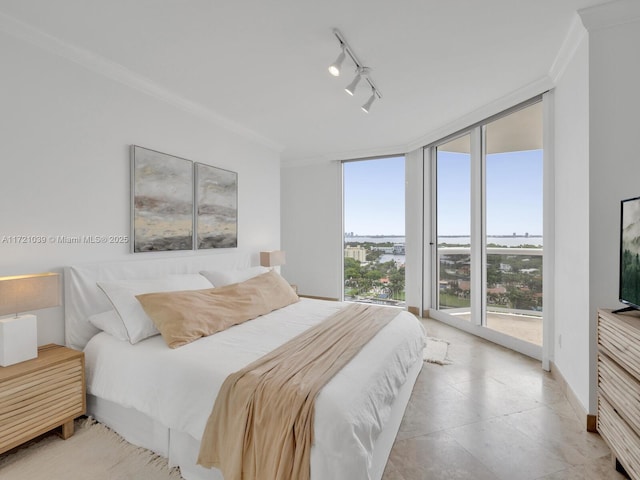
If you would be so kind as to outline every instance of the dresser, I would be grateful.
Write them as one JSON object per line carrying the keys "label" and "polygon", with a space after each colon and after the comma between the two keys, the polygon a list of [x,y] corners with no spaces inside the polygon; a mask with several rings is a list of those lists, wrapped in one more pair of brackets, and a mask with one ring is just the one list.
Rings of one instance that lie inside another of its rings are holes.
{"label": "dresser", "polygon": [[74,434],[74,419],[86,412],[84,365],[84,353],[61,346],[50,344],[39,348],[37,358],[6,367],[0,367],[0,454],[55,428],[62,427],[60,434],[64,440]]}
{"label": "dresser", "polygon": [[640,480],[640,313],[614,314],[609,310],[598,310],[598,406],[597,427],[599,432],[611,449],[618,468],[622,466],[631,479]]}

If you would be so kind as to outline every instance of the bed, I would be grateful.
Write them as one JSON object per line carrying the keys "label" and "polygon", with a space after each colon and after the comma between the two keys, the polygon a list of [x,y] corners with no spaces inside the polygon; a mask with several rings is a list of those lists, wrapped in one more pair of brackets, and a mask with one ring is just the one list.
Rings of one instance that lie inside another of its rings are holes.
{"label": "bed", "polygon": [[[238,272],[249,269],[251,257],[241,254],[220,254],[216,255],[162,258],[73,266],[65,268],[65,336],[68,347],[84,350],[87,369],[88,413],[115,430],[131,443],[150,449],[169,459],[169,463],[180,467],[182,476],[188,480],[223,480],[218,469],[206,469],[196,464],[201,437],[218,391],[226,377],[324,319],[343,307],[343,303],[306,299],[176,349],[169,349],[160,335],[154,335],[133,344],[101,330],[88,321],[89,317],[114,309],[97,282],[156,278],[169,275],[186,275],[208,270]],[[381,478],[415,381],[422,366],[424,332],[418,320],[407,312],[398,310],[398,314],[356,354],[354,358],[323,387],[316,400],[314,427],[315,433],[310,462],[311,480],[377,480]]]}

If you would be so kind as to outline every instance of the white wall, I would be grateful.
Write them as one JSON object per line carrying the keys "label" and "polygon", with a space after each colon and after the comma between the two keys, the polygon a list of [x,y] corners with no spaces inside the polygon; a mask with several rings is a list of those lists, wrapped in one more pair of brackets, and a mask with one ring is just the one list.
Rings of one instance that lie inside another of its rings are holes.
{"label": "white wall", "polygon": [[589,31],[589,118],[590,206],[589,277],[590,309],[589,314],[591,385],[589,401],[589,411],[594,412],[596,408],[597,381],[596,360],[596,308],[615,308],[621,306],[618,301],[619,241],[620,200],[640,195],[640,150],[638,140],[638,117],[640,110],[640,64],[637,51],[640,44],[640,3],[623,0],[596,11],[597,16],[582,16]]}
{"label": "white wall", "polygon": [[554,363],[587,411],[589,403],[589,362],[590,348],[589,271],[589,121],[588,37],[584,28],[580,24],[578,33],[581,37],[572,58],[566,66],[561,77],[557,79],[554,92],[555,184],[555,296],[554,309],[555,317],[553,355]]}
{"label": "white wall", "polygon": [[281,175],[282,248],[286,253],[286,264],[282,268],[282,274],[288,281],[297,285],[300,294],[337,299],[342,295],[341,281],[342,255],[342,201],[341,168],[340,162],[328,162],[325,163],[282,168]]}
{"label": "white wall", "polygon": [[[13,37],[0,33],[0,57],[3,63],[0,126],[2,137],[0,144],[0,275],[18,274],[61,270],[64,265],[90,262],[180,255],[176,253],[130,254],[127,244],[88,245],[42,244],[14,245],[2,241],[3,237],[18,235],[129,235],[130,204],[129,145],[134,144],[235,171],[239,173],[239,252],[250,253],[255,264],[259,250],[280,248],[279,154],[270,149],[256,144],[209,121],[93,72],[80,65],[37,48]],[[39,311],[39,343],[64,343],[63,307]],[[208,251],[199,255],[219,252]]]}
{"label": "white wall", "polygon": [[[423,148],[405,154],[405,217],[406,221],[405,232],[406,237],[405,278],[406,305],[410,308],[416,308],[422,315],[423,307],[422,297],[423,277],[423,255],[424,251],[423,226],[424,210],[423,195],[426,193],[424,189]],[[429,288],[425,284],[425,289]]]}

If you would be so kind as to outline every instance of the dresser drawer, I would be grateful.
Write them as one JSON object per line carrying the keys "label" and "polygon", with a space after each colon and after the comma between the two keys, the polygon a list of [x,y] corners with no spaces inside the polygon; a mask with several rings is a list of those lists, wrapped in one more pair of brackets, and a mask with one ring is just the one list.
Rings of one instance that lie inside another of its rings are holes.
{"label": "dresser drawer", "polygon": [[640,357],[640,319],[633,317],[626,318],[621,315],[617,315],[604,311],[599,311],[598,334],[598,347],[614,360],[621,366],[637,379],[640,379],[640,362],[637,361]]}
{"label": "dresser drawer", "polygon": [[640,435],[640,382],[630,375],[612,360],[601,353],[598,356],[598,385],[600,395],[604,395],[609,403],[626,422],[635,430],[636,434]]}
{"label": "dresser drawer", "polygon": [[603,396],[599,396],[598,401],[598,431],[607,442],[614,452],[617,459],[625,469],[628,475],[633,479],[640,479],[640,438],[621,418],[613,407]]}

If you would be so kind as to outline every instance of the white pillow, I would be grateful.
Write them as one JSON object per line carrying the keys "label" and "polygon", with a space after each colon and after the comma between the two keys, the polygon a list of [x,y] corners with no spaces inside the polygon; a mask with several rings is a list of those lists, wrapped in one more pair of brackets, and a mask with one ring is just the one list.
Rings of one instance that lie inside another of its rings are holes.
{"label": "white pillow", "polygon": [[221,287],[227,285],[241,282],[257,276],[264,273],[268,272],[269,268],[259,266],[242,269],[219,271],[217,270],[201,271],[200,274],[207,278],[215,287]]}
{"label": "white pillow", "polygon": [[159,334],[153,322],[146,314],[135,296],[146,293],[188,290],[196,290],[212,288],[212,284],[204,277],[198,274],[183,274],[181,275],[170,275],[165,277],[150,279],[138,279],[103,282],[97,282],[98,287],[104,292],[120,317],[126,331],[129,343],[134,344],[151,336]]}
{"label": "white pillow", "polygon": [[103,331],[120,340],[129,341],[128,335],[121,318],[115,310],[111,310],[90,316],[88,320],[93,325]]}

